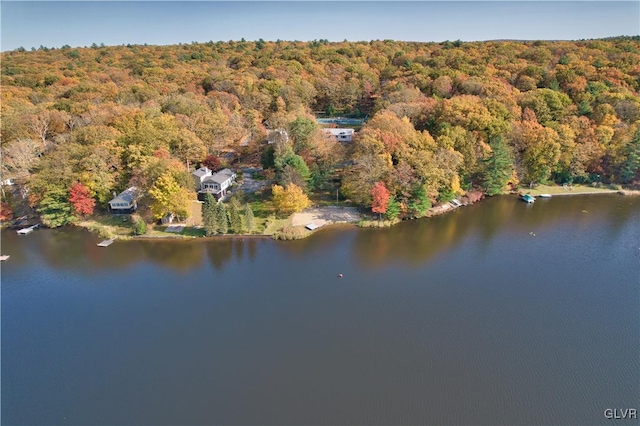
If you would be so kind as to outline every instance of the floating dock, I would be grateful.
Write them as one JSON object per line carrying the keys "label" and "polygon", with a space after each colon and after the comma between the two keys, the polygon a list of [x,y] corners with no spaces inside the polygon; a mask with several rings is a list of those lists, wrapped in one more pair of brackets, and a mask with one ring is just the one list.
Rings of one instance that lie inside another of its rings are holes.
{"label": "floating dock", "polygon": [[107,247],[112,244],[115,240],[115,238],[112,238],[108,240],[105,240],[97,244],[97,246],[102,247]]}
{"label": "floating dock", "polygon": [[34,229],[38,228],[39,225],[37,224],[29,227],[18,230],[17,233],[21,235],[26,235],[32,232],[33,232]]}

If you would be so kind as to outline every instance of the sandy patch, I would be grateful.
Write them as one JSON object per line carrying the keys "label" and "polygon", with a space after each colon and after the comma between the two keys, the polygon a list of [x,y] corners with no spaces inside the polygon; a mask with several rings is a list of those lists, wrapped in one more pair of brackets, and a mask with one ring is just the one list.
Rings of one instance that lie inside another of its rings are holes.
{"label": "sandy patch", "polygon": [[342,208],[329,206],[329,207],[312,208],[299,213],[295,213],[292,217],[292,226],[305,226],[311,223],[313,223],[319,227],[333,223],[350,223],[359,221],[362,218],[355,208],[349,207]]}

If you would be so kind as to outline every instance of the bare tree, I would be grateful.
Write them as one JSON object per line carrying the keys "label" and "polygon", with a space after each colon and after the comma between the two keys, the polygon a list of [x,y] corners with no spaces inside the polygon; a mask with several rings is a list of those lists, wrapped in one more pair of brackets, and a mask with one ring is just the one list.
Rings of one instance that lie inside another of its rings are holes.
{"label": "bare tree", "polygon": [[14,179],[21,180],[28,179],[37,164],[40,157],[44,151],[45,145],[44,141],[27,138],[22,138],[15,141],[10,142],[3,147],[2,154],[2,171],[3,179]]}

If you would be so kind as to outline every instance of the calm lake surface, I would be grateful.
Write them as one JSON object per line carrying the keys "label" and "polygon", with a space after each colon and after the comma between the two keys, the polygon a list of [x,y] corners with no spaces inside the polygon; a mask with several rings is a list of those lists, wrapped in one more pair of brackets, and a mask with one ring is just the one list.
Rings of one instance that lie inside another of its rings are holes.
{"label": "calm lake surface", "polygon": [[2,231],[2,253],[12,257],[1,265],[2,424],[417,424],[637,424],[637,420],[605,420],[606,408],[640,408],[640,198],[611,195],[540,199],[530,206],[512,197],[493,198],[440,217],[403,223],[391,229],[379,230],[344,227],[321,230],[309,239],[292,242],[252,239],[117,242],[107,248],[96,247],[99,237],[78,229],[40,230],[21,237],[14,231]]}

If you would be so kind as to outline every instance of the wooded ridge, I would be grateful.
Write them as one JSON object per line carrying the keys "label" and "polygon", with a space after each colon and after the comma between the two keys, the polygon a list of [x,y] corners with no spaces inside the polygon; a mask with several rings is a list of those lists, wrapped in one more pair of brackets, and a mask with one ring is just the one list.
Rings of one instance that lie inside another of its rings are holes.
{"label": "wooded ridge", "polygon": [[[233,168],[235,162],[262,164],[281,186],[295,184],[309,195],[339,187],[342,196],[363,207],[391,206],[396,215],[418,217],[431,205],[475,190],[496,195],[519,183],[615,183],[633,186],[640,182],[640,37],[577,41],[513,41],[414,43],[385,40],[366,42],[232,41],[159,46],[140,45],[44,48],[1,53],[1,114],[2,180],[11,179],[28,189],[28,202],[55,227],[92,213],[93,203],[103,210],[113,194],[135,185],[143,195],[139,210],[148,220],[196,197],[191,172],[210,154]],[[359,117],[368,119],[355,133],[353,142],[344,144],[326,136],[315,120],[318,115]],[[265,140],[268,130],[286,129],[288,137],[268,145]],[[13,200],[3,200],[3,215],[9,214]],[[373,198],[387,193],[387,201]]]}

